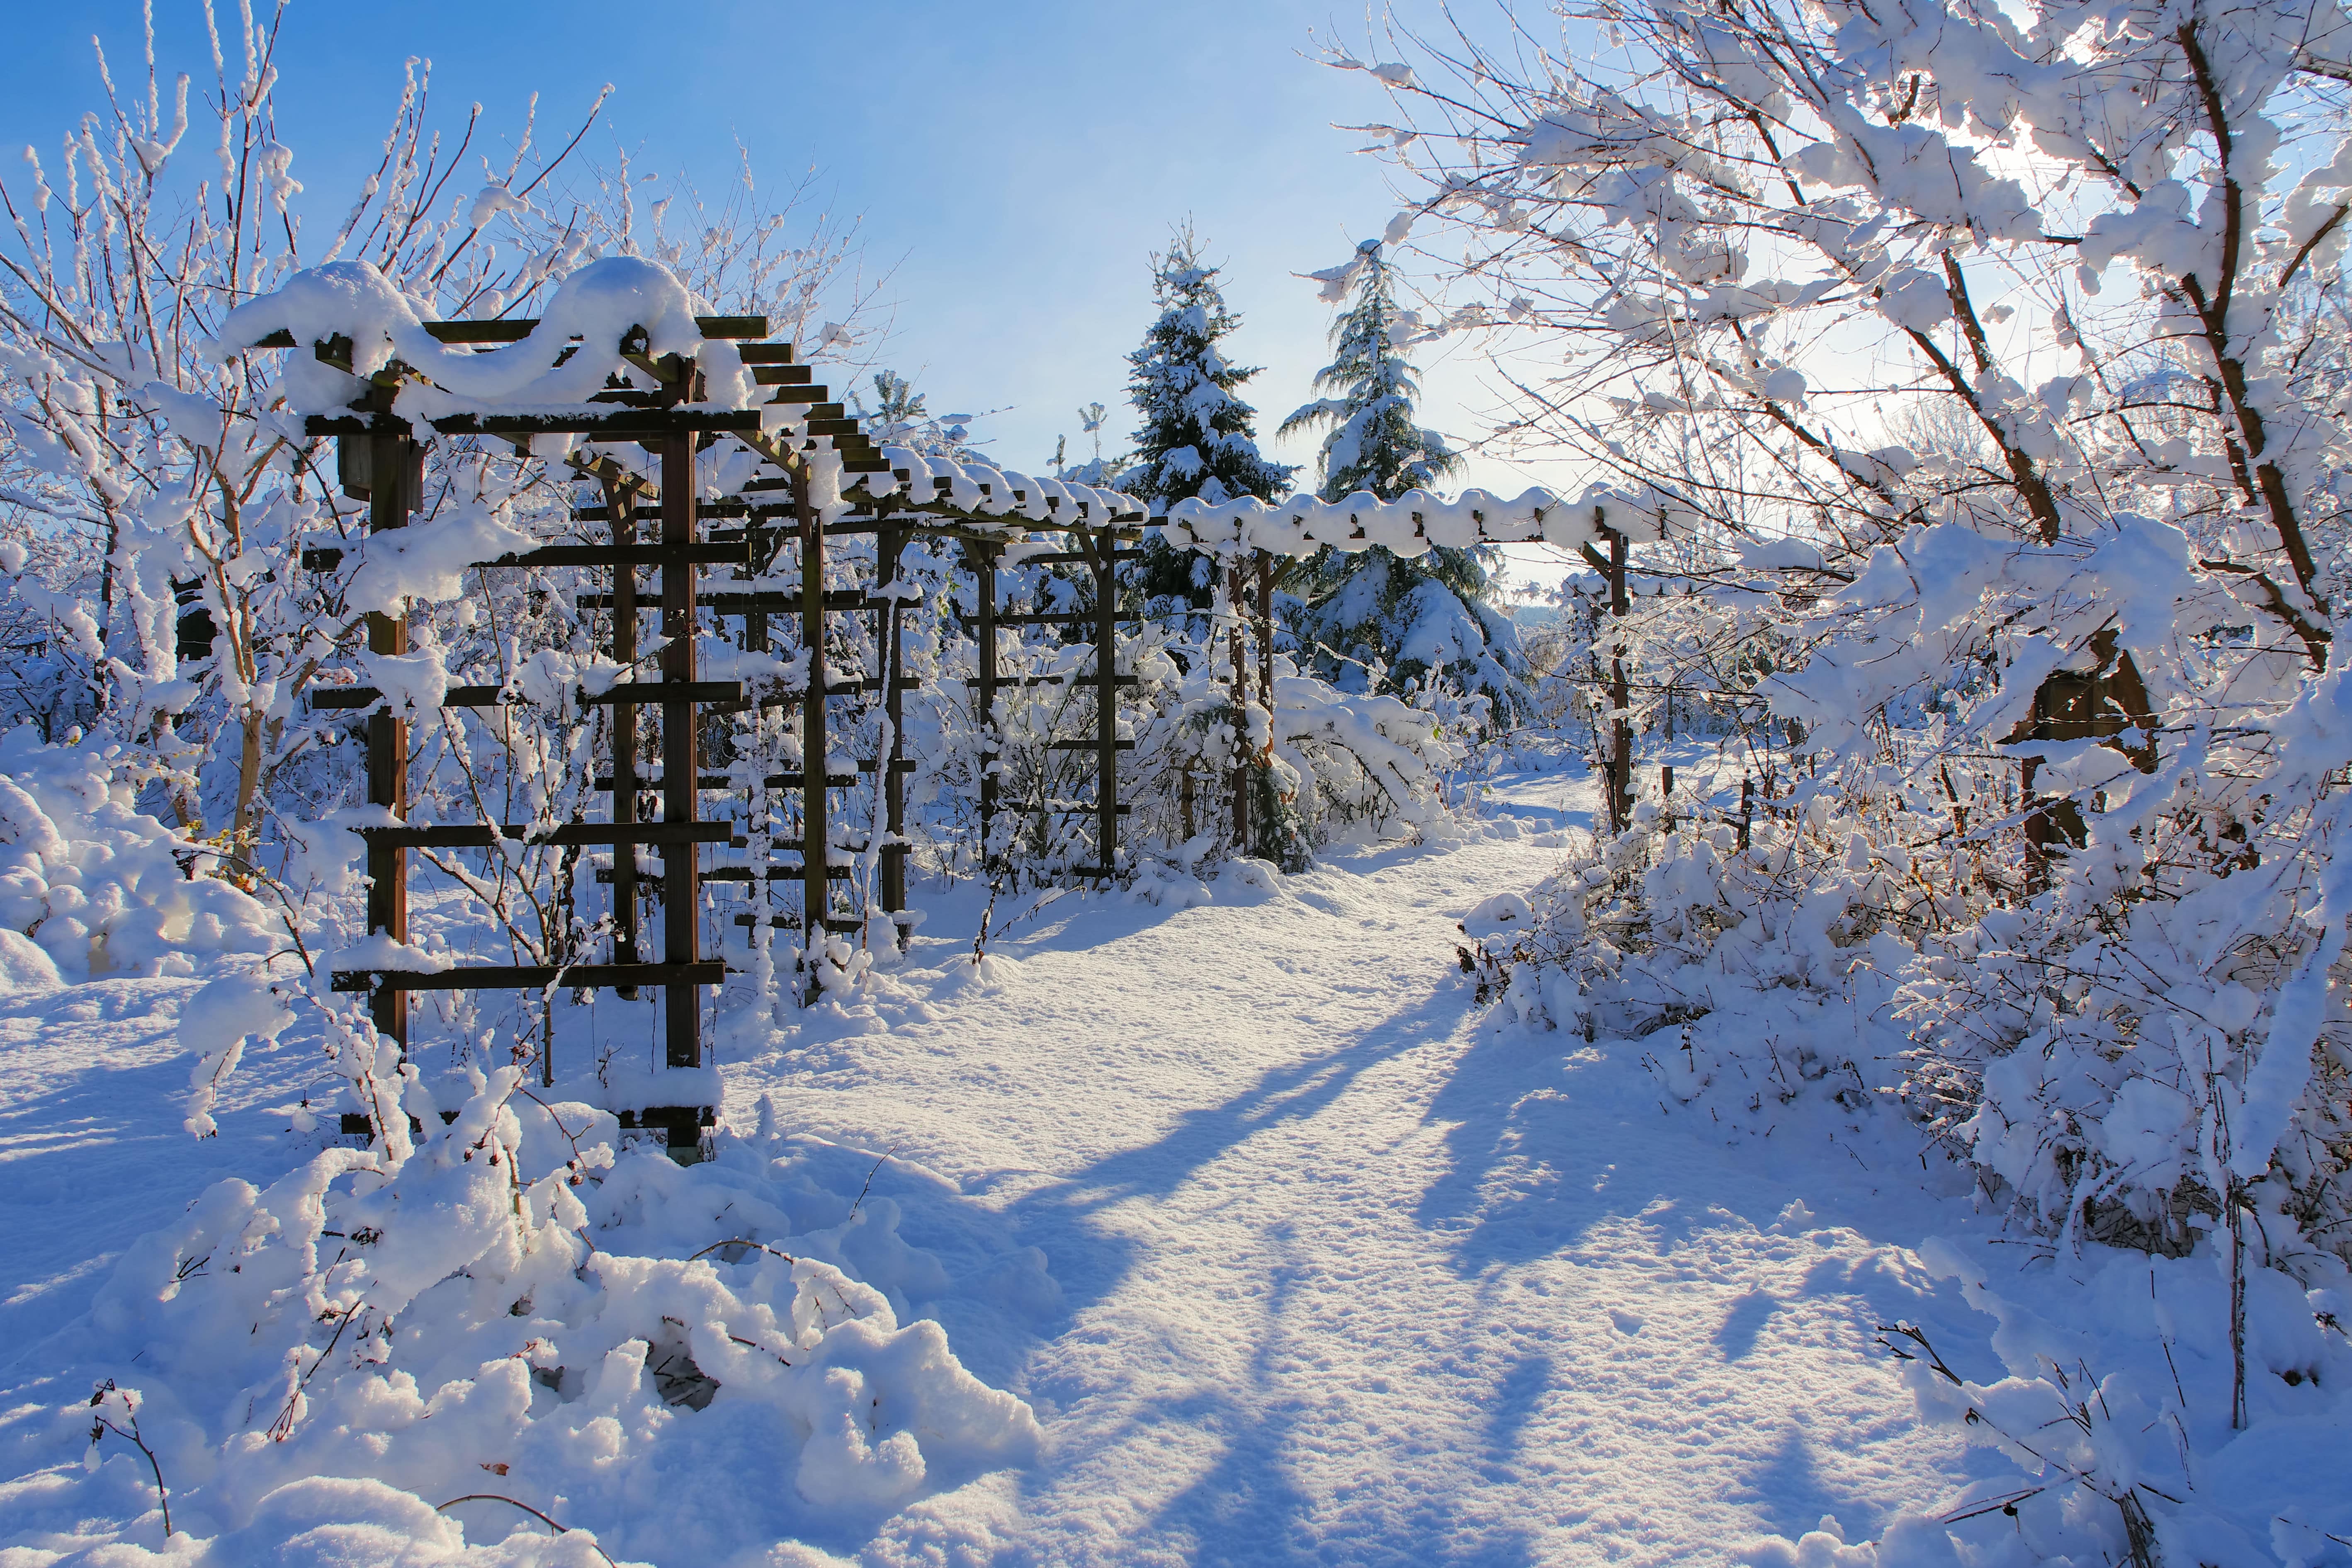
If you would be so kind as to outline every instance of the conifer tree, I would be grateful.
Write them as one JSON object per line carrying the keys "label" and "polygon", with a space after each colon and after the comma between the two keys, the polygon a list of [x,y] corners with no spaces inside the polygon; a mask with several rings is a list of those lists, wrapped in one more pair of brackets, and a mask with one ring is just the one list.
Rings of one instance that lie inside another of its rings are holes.
{"label": "conifer tree", "polygon": [[1217,345],[1241,324],[1225,303],[1216,281],[1220,269],[1200,260],[1198,243],[1189,228],[1180,231],[1165,253],[1153,256],[1155,300],[1161,309],[1140,347],[1129,356],[1131,400],[1145,421],[1135,435],[1137,464],[1124,477],[1127,489],[1157,506],[1196,497],[1216,503],[1247,495],[1270,499],[1287,492],[1295,468],[1265,460],[1254,439],[1255,411],[1234,394],[1258,370],[1230,364]]}
{"label": "conifer tree", "polygon": [[[1516,630],[1506,612],[1492,603],[1494,546],[1468,549],[1438,548],[1411,560],[1378,546],[1352,555],[1325,548],[1297,575],[1307,605],[1301,631],[1322,650],[1326,665],[1353,664],[1357,678],[1377,665],[1401,682],[1440,675],[1465,692],[1484,693],[1500,716],[1519,707],[1524,693]],[[1396,304],[1394,277],[1377,239],[1362,243],[1347,267],[1317,277],[1354,298],[1331,329],[1334,360],[1316,376],[1315,388],[1330,394],[1295,411],[1279,428],[1280,435],[1327,426],[1319,457],[1322,497],[1336,501],[1362,491],[1391,500],[1413,488],[1426,489],[1461,467],[1462,458],[1436,433],[1414,423],[1419,377],[1396,343],[1412,320]],[[1338,667],[1329,672],[1344,680],[1352,671]]]}
{"label": "conifer tree", "polygon": [[[1139,348],[1129,355],[1129,397],[1144,421],[1135,435],[1134,463],[1119,476],[1119,486],[1161,512],[1169,503],[1197,497],[1214,502],[1249,496],[1270,499],[1288,493],[1296,468],[1264,458],[1255,439],[1255,411],[1235,393],[1258,371],[1230,363],[1218,345],[1241,324],[1223,299],[1217,279],[1220,269],[1202,262],[1199,243],[1188,226],[1177,232],[1167,251],[1152,256],[1154,298],[1160,310]],[[1205,559],[1175,552],[1155,538],[1147,547],[1143,588],[1148,598],[1181,600],[1197,607],[1209,602]]]}

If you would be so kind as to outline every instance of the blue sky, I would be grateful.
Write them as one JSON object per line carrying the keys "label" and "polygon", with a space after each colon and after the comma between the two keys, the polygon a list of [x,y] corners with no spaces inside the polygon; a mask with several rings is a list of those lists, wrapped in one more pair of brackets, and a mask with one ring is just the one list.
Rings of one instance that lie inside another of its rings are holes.
{"label": "blue sky", "polygon": [[[511,0],[363,5],[299,0],[289,12],[281,51],[280,140],[294,149],[316,233],[341,215],[397,100],[405,57],[429,57],[444,125],[478,100],[495,133],[519,127],[529,94],[540,92],[541,136],[576,120],[604,82],[617,89],[588,146],[605,162],[623,146],[640,165],[723,185],[740,137],[763,181],[782,184],[814,167],[836,212],[861,214],[867,266],[888,272],[889,364],[914,378],[938,412],[1005,411],[977,427],[1008,466],[1043,467],[1061,433],[1083,456],[1075,408],[1095,399],[1114,405],[1113,430],[1128,430],[1123,360],[1151,318],[1146,256],[1188,215],[1224,267],[1229,298],[1244,318],[1234,355],[1266,370],[1248,389],[1275,455],[1310,460],[1306,444],[1275,447],[1269,434],[1322,364],[1328,312],[1297,274],[1336,264],[1397,209],[1386,170],[1332,122],[1383,119],[1388,106],[1372,78],[1314,63],[1315,35],[1363,40],[1364,16],[1299,0],[1171,5],[1041,0],[1020,4],[518,4]],[[14,0],[0,96],[0,146],[35,142],[47,153],[99,92],[89,38],[103,35],[120,79],[136,74],[141,22],[136,0],[37,7]],[[1428,357],[1428,422],[1458,437],[1475,434],[1487,406],[1473,346]],[[156,0],[163,70],[210,70],[197,0]],[[1574,482],[1572,471],[1479,462],[1467,477],[1493,488]]]}

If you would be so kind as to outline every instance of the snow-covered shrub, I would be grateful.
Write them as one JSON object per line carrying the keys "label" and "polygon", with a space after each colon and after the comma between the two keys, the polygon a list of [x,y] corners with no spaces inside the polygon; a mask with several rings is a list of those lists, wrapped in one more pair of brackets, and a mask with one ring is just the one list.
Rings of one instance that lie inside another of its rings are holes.
{"label": "snow-covered shrub", "polygon": [[107,974],[191,975],[216,957],[267,955],[288,945],[288,928],[268,908],[223,875],[222,857],[136,809],[137,774],[118,745],[95,743],[45,744],[28,724],[0,735],[0,928],[29,936],[69,980]]}
{"label": "snow-covered shrub", "polygon": [[[898,1207],[814,1185],[772,1127],[749,1137],[720,1134],[714,1160],[682,1169],[659,1152],[621,1151],[614,1119],[584,1104],[538,1103],[519,1088],[520,1069],[471,1074],[472,1092],[445,1128],[408,1069],[404,1103],[427,1113],[413,1147],[404,1128],[372,1150],[328,1149],[266,1188],[234,1179],[212,1186],[178,1222],[130,1249],[98,1297],[88,1325],[137,1408],[171,1492],[173,1526],[199,1539],[249,1527],[316,1477],[371,1479],[434,1505],[479,1492],[518,1498],[627,1560],[685,1565],[888,1512],[917,1496],[1031,1457],[1040,1432],[1026,1406],[965,1373],[935,1321],[901,1322],[907,1301],[949,1288],[939,1260],[897,1236]],[[89,1408],[78,1402],[58,1412],[58,1439],[87,1438]],[[493,1540],[529,1520],[488,1506],[462,1517],[488,1523]]]}
{"label": "snow-covered shrub", "polygon": [[1925,1423],[2009,1458],[2011,1467],[1972,1481],[1929,1513],[1906,1511],[1889,1521],[1877,1542],[1848,1545],[1823,1533],[1748,1546],[1739,1556],[1756,1568],[1951,1568],[1961,1563],[2222,1563],[2311,1568],[2352,1563],[2352,1499],[2340,1479],[2352,1457],[2352,1348],[2341,1327],[2352,1299],[2339,1261],[2307,1258],[2298,1273],[2256,1268],[2242,1280],[2242,1307],[2233,1312],[2231,1277],[2212,1257],[2172,1260],[2092,1246],[2084,1275],[2066,1292],[2032,1293],[2034,1276],[1992,1290],[1983,1266],[1951,1244],[1930,1241],[1921,1254],[1932,1272],[1958,1280],[1967,1301],[1998,1323],[1990,1342],[2001,1375],[1979,1383],[1918,1329],[1903,1323],[1881,1331]]}
{"label": "snow-covered shrub", "polygon": [[1577,837],[1560,868],[1528,894],[1526,913],[1503,921],[1486,906],[1463,924],[1479,949],[1465,955],[1517,1018],[1599,1040],[1642,1042],[1666,1089],[1686,1103],[1706,1091],[1758,1110],[1818,1082],[1856,1107],[1892,1075],[1888,1061],[1907,1044],[1887,1011],[1922,931],[1970,907],[1950,886],[1950,864],[1887,850],[1916,816],[1874,768],[1811,782],[1803,798],[1752,803],[1743,849],[1738,811],[1695,802],[1671,811],[1654,800],[1638,803],[1628,832]]}
{"label": "snow-covered shrub", "polygon": [[1383,80],[1403,118],[1391,153],[1419,183],[1405,224],[1447,222],[1465,243],[1463,312],[1554,360],[1526,389],[1517,421],[1705,519],[1637,549],[1635,566],[1701,589],[1656,617],[1691,647],[1748,650],[1711,685],[1778,817],[1794,804],[1811,834],[1850,819],[1852,840],[1808,848],[1758,822],[1750,857],[1785,855],[1769,898],[1719,850],[1650,843],[1549,912],[1588,1010],[1652,1023],[1722,1004],[1754,971],[1763,1001],[1821,981],[1812,930],[1900,992],[1849,998],[1874,1029],[1899,1021],[1912,1036],[1908,1063],[1863,1064],[1975,1163],[1989,1192],[2037,1228],[2177,1250],[2210,1220],[2242,1263],[2274,1214],[2315,1247],[2346,1247],[2342,953],[2352,889],[2334,862],[2352,745],[2336,666],[2347,620],[2343,250],[2352,172],[2337,78],[2343,19],[2331,6],[2125,7],[2094,28],[2069,5],[1719,10],[1608,0],[1596,12],[1612,44],[1598,59],[1477,46]]}

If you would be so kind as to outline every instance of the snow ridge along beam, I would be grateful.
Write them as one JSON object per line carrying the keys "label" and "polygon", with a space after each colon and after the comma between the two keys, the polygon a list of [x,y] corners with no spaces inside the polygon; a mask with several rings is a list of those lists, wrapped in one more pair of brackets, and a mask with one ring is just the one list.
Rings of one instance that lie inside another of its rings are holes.
{"label": "snow ridge along beam", "polygon": [[1619,534],[1633,542],[1652,542],[1696,521],[1697,510],[1656,489],[1624,489],[1595,485],[1571,499],[1538,486],[1510,500],[1474,488],[1449,501],[1417,489],[1388,501],[1364,491],[1335,502],[1305,494],[1270,504],[1252,497],[1212,503],[1191,499],[1176,502],[1153,527],[1170,546],[1224,556],[1259,549],[1276,556],[1304,558],[1327,546],[1352,554],[1377,545],[1411,559],[1435,548],[1466,549],[1485,544],[1545,542],[1573,550]]}

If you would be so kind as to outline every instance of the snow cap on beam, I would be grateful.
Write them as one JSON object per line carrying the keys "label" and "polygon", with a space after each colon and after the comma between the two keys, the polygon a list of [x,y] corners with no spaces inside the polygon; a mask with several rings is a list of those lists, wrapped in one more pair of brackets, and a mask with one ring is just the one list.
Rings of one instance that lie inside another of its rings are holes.
{"label": "snow cap on beam", "polygon": [[1572,500],[1544,488],[1531,488],[1511,500],[1473,488],[1450,500],[1416,489],[1388,501],[1364,491],[1335,502],[1305,493],[1270,504],[1250,497],[1211,503],[1193,498],[1174,503],[1156,527],[1171,547],[1223,554],[1256,549],[1289,558],[1309,556],[1326,545],[1351,554],[1377,545],[1411,559],[1434,548],[1465,549],[1479,545],[1540,541],[1569,549],[1602,542],[1609,532],[1622,533],[1635,543],[1663,538],[1678,506],[1659,491],[1594,485]]}
{"label": "snow cap on beam", "polygon": [[221,361],[275,339],[303,347],[341,338],[352,345],[349,371],[298,351],[286,361],[283,384],[290,408],[302,414],[344,413],[367,388],[366,379],[396,361],[425,380],[404,382],[394,410],[414,423],[461,413],[553,415],[583,410],[614,411],[590,402],[614,375],[632,379],[622,340],[636,328],[644,330],[650,357],[674,353],[694,361],[704,376],[709,401],[690,409],[754,408],[755,389],[732,342],[705,338],[695,314],[697,301],[667,268],[635,257],[611,256],[590,262],[563,277],[528,335],[507,347],[488,350],[442,344],[426,328],[415,302],[368,262],[344,260],[295,272],[277,290],[232,309],[206,350]]}
{"label": "snow cap on beam", "polygon": [[1079,523],[1095,528],[1144,511],[1141,501],[1117,491],[961,462],[894,444],[881,448],[890,471],[854,476],[855,483],[844,486],[845,496],[876,502],[904,493],[911,504],[944,503],[959,512],[981,518],[997,517],[1064,528]]}

